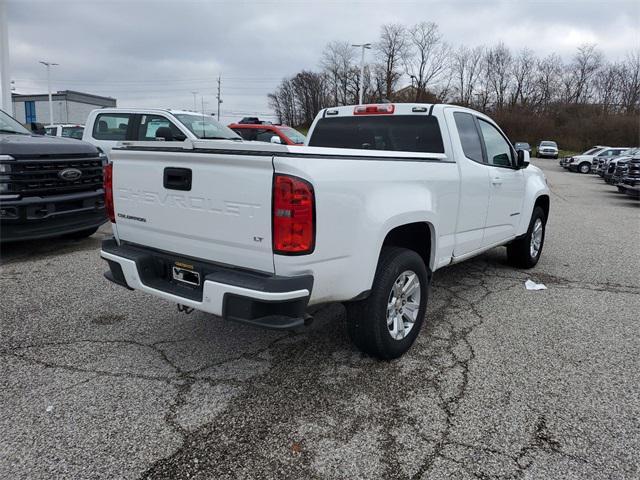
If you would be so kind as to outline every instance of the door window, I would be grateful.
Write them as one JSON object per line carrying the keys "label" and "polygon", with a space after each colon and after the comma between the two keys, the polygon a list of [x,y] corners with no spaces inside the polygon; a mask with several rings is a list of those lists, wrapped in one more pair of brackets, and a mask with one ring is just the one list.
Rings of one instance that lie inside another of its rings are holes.
{"label": "door window", "polygon": [[256,140],[256,134],[257,130],[256,129],[244,128],[234,128],[233,131],[239,135],[245,140],[250,141],[252,141]]}
{"label": "door window", "polygon": [[57,127],[48,127],[44,130],[46,130],[46,135],[51,136],[56,136],[56,133]]}
{"label": "door window", "polygon": [[152,141],[156,139],[156,133],[159,128],[163,127],[167,127],[171,129],[175,141],[176,140],[184,140],[185,136],[176,126],[165,117],[157,115],[141,115],[140,125],[138,131],[138,140],[147,141]]}
{"label": "door window", "polygon": [[67,137],[77,139],[82,139],[83,133],[84,128],[80,126],[76,126],[72,127],[62,127],[61,137]]}
{"label": "door window", "polygon": [[461,143],[465,156],[470,159],[479,163],[484,163],[483,158],[481,140],[472,115],[467,113],[457,112],[454,115],[455,121]]}
{"label": "door window", "polygon": [[512,147],[497,129],[489,123],[481,119],[478,119],[480,128],[485,145],[488,164],[500,167],[513,167],[513,160]]}
{"label": "door window", "polygon": [[104,114],[99,114],[96,118],[92,134],[94,139],[103,140],[120,141],[125,140],[129,123],[131,118],[131,114],[118,113],[116,114],[106,113]]}
{"label": "door window", "polygon": [[258,130],[256,138],[256,140],[266,142],[270,142],[270,141],[273,136],[277,136],[279,135],[275,132],[271,130],[265,129],[261,129],[263,130]]}

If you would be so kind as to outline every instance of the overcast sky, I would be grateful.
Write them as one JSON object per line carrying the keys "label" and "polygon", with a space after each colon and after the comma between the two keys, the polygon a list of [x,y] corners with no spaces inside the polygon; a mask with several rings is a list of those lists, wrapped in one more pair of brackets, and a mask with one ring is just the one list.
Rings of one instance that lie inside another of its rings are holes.
{"label": "overcast sky", "polygon": [[446,41],[454,45],[492,44],[502,41],[513,49],[528,47],[541,55],[555,52],[568,59],[579,44],[595,42],[609,60],[622,60],[627,52],[640,46],[640,1],[554,1],[482,1],[322,0],[231,0],[188,1],[138,0],[121,1],[101,0],[8,0],[11,76],[19,93],[46,93],[46,72],[39,59],[60,63],[52,72],[52,90],[78,90],[117,98],[119,106],[137,106],[194,109],[193,91],[197,92],[197,109],[204,98],[206,112],[216,111],[216,77],[222,74],[223,121],[231,121],[248,114],[264,115],[270,112],[266,96],[283,78],[300,70],[317,68],[322,49],[331,40],[343,40],[355,43],[376,42],[381,24],[395,22],[408,25],[421,21],[434,21],[439,25]]}

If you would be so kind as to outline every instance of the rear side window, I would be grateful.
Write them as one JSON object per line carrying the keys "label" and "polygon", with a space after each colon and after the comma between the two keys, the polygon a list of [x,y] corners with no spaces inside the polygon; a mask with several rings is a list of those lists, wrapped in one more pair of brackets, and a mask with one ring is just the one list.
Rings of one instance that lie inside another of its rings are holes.
{"label": "rear side window", "polygon": [[76,139],[82,139],[83,133],[84,128],[80,126],[74,127],[62,127],[61,137],[68,137]]}
{"label": "rear side window", "polygon": [[93,138],[100,140],[109,140],[118,141],[125,140],[131,114],[112,114],[107,113],[103,114],[99,114],[97,117],[94,125],[92,134]]}
{"label": "rear side window", "polygon": [[390,115],[378,116],[355,116],[320,119],[316,125],[309,142],[309,146],[341,148],[415,152],[444,153],[444,148],[440,128],[437,120],[434,116]]}
{"label": "rear side window", "polygon": [[484,163],[481,140],[472,114],[457,112],[454,115],[455,121],[461,143],[465,156],[470,159],[480,163]]}

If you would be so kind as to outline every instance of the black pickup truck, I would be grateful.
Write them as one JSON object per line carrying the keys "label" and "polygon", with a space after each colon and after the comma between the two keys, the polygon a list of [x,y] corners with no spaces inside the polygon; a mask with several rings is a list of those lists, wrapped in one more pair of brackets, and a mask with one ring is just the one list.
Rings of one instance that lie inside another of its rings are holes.
{"label": "black pickup truck", "polygon": [[91,236],[106,220],[103,184],[103,168],[106,163],[106,157],[100,154],[96,147],[80,140],[34,135],[13,118],[0,110],[0,243],[49,237],[68,234],[78,237]]}

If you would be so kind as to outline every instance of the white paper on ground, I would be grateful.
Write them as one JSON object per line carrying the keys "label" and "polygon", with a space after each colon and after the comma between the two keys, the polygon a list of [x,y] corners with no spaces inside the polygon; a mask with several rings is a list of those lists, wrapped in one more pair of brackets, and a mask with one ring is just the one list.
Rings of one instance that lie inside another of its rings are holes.
{"label": "white paper on ground", "polygon": [[529,279],[527,279],[525,283],[525,286],[527,290],[545,290],[548,288],[543,284],[536,283]]}

